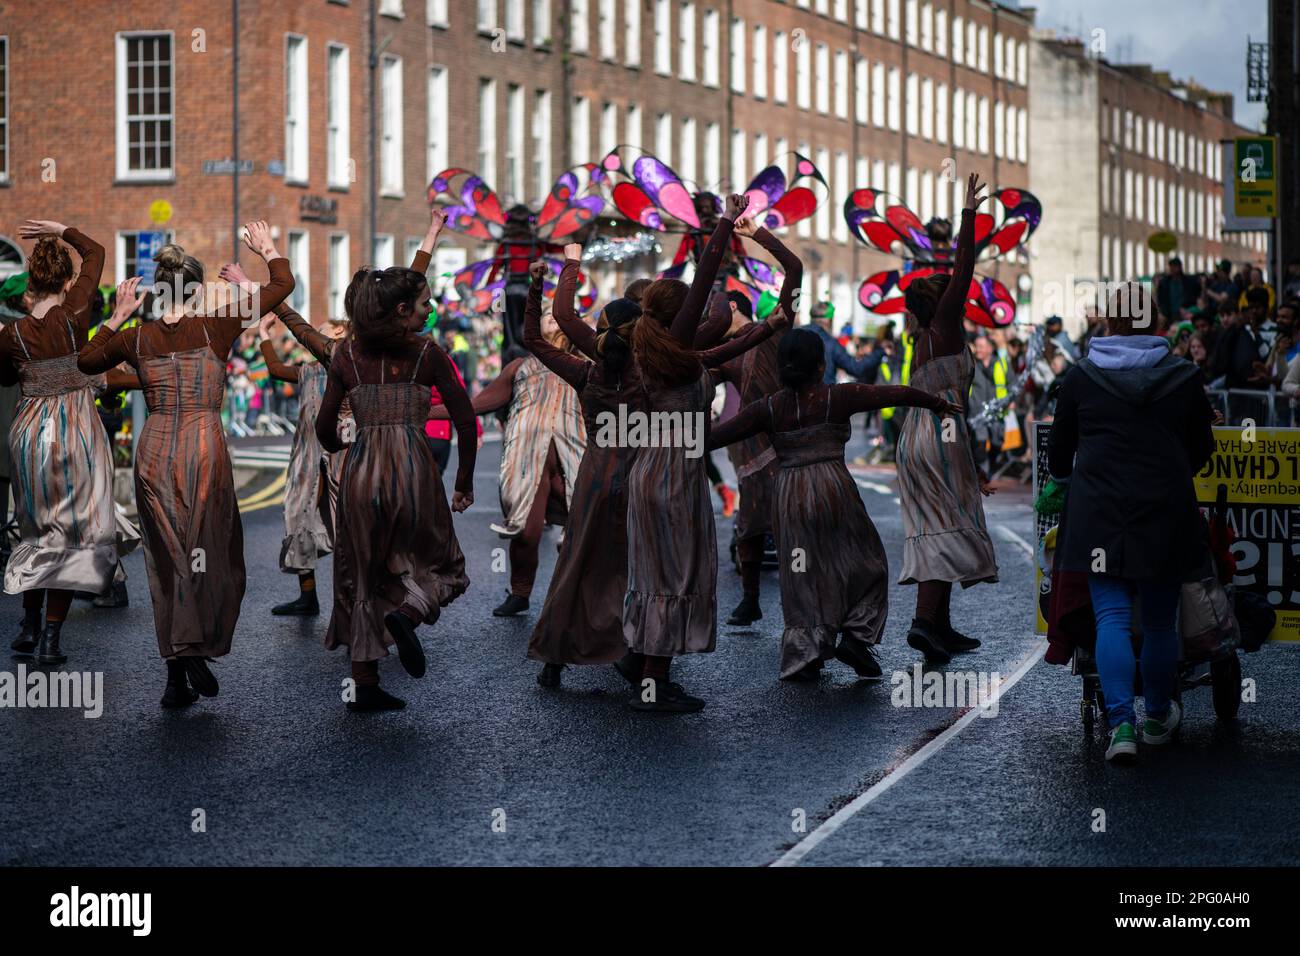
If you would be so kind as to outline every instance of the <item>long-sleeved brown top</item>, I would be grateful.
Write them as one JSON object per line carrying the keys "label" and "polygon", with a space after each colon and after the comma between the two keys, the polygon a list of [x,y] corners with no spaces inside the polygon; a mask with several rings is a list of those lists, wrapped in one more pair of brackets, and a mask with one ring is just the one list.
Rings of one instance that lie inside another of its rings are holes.
{"label": "long-sleeved brown top", "polygon": [[330,364],[326,390],[316,422],[317,437],[325,451],[338,452],[345,447],[338,437],[338,422],[341,405],[349,390],[357,385],[408,382],[413,381],[423,386],[437,388],[456,428],[458,441],[458,464],[455,488],[461,493],[472,494],[474,469],[477,450],[477,428],[471,403],[445,352],[434,341],[420,346],[410,345],[399,351],[387,351],[373,355],[365,352],[350,339],[338,343],[335,362]]}
{"label": "long-sleeved brown top", "polygon": [[4,327],[0,334],[0,378],[11,382],[16,380],[15,366],[20,362],[56,358],[79,351],[86,346],[90,324],[90,300],[101,279],[105,256],[104,247],[74,228],[68,227],[61,236],[81,258],[80,270],[62,305],[55,305],[39,318],[28,315]]}
{"label": "long-sleeved brown top", "polygon": [[974,231],[975,211],[963,208],[954,266],[949,283],[936,307],[935,314],[928,329],[918,329],[912,367],[912,375],[932,358],[959,354],[966,346],[962,322],[965,312],[965,306],[974,268]]}
{"label": "long-sleeved brown top", "polygon": [[[566,258],[559,277],[553,303],[553,314],[561,330],[580,352],[593,361],[599,361],[596,332],[577,315],[574,303],[580,274],[580,261]],[[537,288],[537,303],[539,320],[541,295],[540,284],[534,281],[530,286],[529,305],[533,300],[533,289]],[[529,347],[525,338],[525,348]]]}
{"label": "long-sleeved brown top", "polygon": [[889,407],[915,406],[937,411],[943,407],[945,401],[939,396],[906,386],[874,386],[858,384],[823,385],[819,383],[796,392],[788,389],[750,403],[735,416],[711,430],[708,447],[712,449],[735,443],[758,434],[789,431],[823,422],[846,423],[855,413]]}
{"label": "long-sleeved brown top", "polygon": [[[540,360],[543,364],[577,391],[582,391],[594,366],[592,361],[556,347],[542,337],[540,321],[544,282],[534,276],[531,280],[524,315],[523,346]],[[569,259],[565,264],[556,294],[554,308],[557,320],[562,301],[567,307],[567,311],[572,313],[573,293],[576,286],[577,262]],[[590,354],[595,355],[595,336],[591,329],[574,315],[569,327],[580,326],[591,338],[582,337],[591,350]],[[561,328],[580,349],[575,335],[583,335],[576,327],[572,336],[562,323]],[[566,296],[565,276],[570,272],[570,265],[574,266],[571,285]]]}
{"label": "long-sleeved brown top", "polygon": [[299,381],[299,366],[285,364],[276,352],[273,344],[268,340],[263,340],[260,344],[260,350],[270,375],[275,380],[295,383]]}
{"label": "long-sleeved brown top", "polygon": [[722,259],[732,235],[735,222],[722,215],[700,258],[687,295],[669,328],[670,333],[682,346],[693,346],[697,330]]}
{"label": "long-sleeved brown top", "polygon": [[[793,322],[795,311],[794,299],[802,284],[802,261],[774,235],[764,228],[759,227],[753,238],[778,261],[784,271],[784,277],[779,296],[779,306]],[[742,360],[738,357],[717,367],[714,381],[729,381],[740,390],[744,377],[744,365]],[[742,329],[737,336],[747,331]],[[775,353],[770,357],[775,361]]]}
{"label": "long-sleeved brown top", "polygon": [[294,279],[287,259],[277,258],[269,263],[270,281],[251,291],[241,291],[235,300],[206,314],[181,317],[176,323],[157,319],[116,333],[107,327],[100,330],[81,353],[78,364],[83,372],[94,375],[125,361],[138,369],[139,359],[194,349],[208,344],[219,359],[226,360],[235,341],[244,330],[247,317],[256,317],[274,309],[294,290]]}

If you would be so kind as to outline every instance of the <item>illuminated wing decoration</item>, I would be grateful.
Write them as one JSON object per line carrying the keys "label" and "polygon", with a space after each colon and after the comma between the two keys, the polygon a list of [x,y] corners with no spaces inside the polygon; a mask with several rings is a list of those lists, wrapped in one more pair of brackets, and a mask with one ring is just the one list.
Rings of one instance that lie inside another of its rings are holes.
{"label": "illuminated wing decoration", "polygon": [[426,194],[430,206],[441,205],[447,215],[447,228],[477,240],[498,241],[504,236],[506,218],[496,193],[477,175],[467,170],[452,167],[433,177]]}
{"label": "illuminated wing decoration", "polygon": [[596,219],[603,210],[605,202],[600,190],[605,177],[600,165],[588,163],[570,169],[557,178],[535,220],[537,237],[546,241],[555,241],[569,236]]}
{"label": "illuminated wing decoration", "polygon": [[1041,220],[1042,212],[1041,202],[1025,189],[1003,188],[993,192],[990,201],[986,204],[992,211],[978,211],[975,220],[975,255],[976,261],[993,259],[1006,254],[1023,245],[1037,228]]}
{"label": "illuminated wing decoration", "polygon": [[603,182],[612,204],[623,217],[643,227],[663,232],[682,231],[701,228],[692,193],[670,167],[651,154],[632,146],[619,146],[606,155],[600,165],[603,175]]}
{"label": "illuminated wing decoration", "polygon": [[793,172],[788,180],[780,165],[772,164],[758,173],[744,192],[751,199],[745,215],[770,230],[787,227],[812,216],[829,195],[829,189],[823,176],[810,159],[796,152],[789,154],[793,159]]}
{"label": "illuminated wing decoration", "polygon": [[[904,295],[911,282],[945,271],[932,267],[920,267],[904,273],[899,270],[891,270],[877,273],[864,280],[859,289],[859,302],[869,311],[878,316],[901,315],[905,310]],[[987,328],[996,328],[1010,325],[1015,317],[1016,303],[1008,289],[997,280],[976,274],[972,279],[966,300],[965,317],[977,325]]]}

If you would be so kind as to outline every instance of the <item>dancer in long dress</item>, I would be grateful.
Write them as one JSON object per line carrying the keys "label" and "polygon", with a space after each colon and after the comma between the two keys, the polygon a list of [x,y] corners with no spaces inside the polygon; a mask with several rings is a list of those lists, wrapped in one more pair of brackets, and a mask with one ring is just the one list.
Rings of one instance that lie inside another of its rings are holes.
{"label": "dancer in long dress", "polygon": [[[954,582],[966,587],[982,582],[996,582],[998,572],[993,547],[987,531],[981,497],[991,492],[976,469],[965,416],[947,419],[927,410],[908,411],[898,441],[896,460],[905,540],[900,584],[918,583],[916,614],[906,640],[932,663],[947,663],[953,653],[971,650],[981,643],[953,629],[948,608]],[[984,186],[973,173],[968,181],[953,273],[932,276],[912,283],[906,293],[907,321],[916,341],[910,382],[911,386],[965,405],[974,373],[973,360],[964,340],[962,319],[972,274],[975,211],[986,197],[979,195]]]}
{"label": "dancer in long dress", "polygon": [[[29,314],[0,330],[0,380],[21,383],[21,396],[8,437],[14,472],[13,489],[21,539],[5,567],[5,592],[23,594],[24,619],[19,635],[10,646],[22,655],[36,652],[38,663],[57,666],[68,659],[60,645],[62,628],[75,590],[101,593],[111,581],[117,559],[116,524],[112,492],[113,465],[110,450],[95,408],[92,381],[76,367],[78,351],[86,345],[90,318],[90,298],[97,289],[104,262],[104,248],[81,232],[53,221],[29,220],[20,229],[20,238],[37,240],[27,264],[32,305]],[[80,271],[74,275],[71,257],[60,238],[81,256]]]}
{"label": "dancer in long dress", "polygon": [[[509,541],[510,589],[503,603],[492,611],[495,616],[514,616],[528,609],[538,567],[540,540],[546,525],[565,525],[570,514],[578,470],[588,441],[577,392],[532,354],[508,361],[497,378],[473,398],[474,415],[485,415],[508,408],[502,443],[500,465],[500,501],[505,524],[491,527]],[[446,418],[449,410],[435,405],[429,415],[434,421]],[[547,302],[542,299],[543,322],[552,322]]]}
{"label": "dancer in long dress", "polygon": [[[524,346],[579,393],[588,439],[579,470],[561,551],[529,647],[529,656],[544,663],[537,682],[551,687],[559,685],[562,668],[569,664],[595,664],[623,661],[619,671],[636,686],[641,679],[641,660],[628,660],[622,625],[623,600],[627,577],[627,481],[638,448],[619,440],[617,422],[646,412],[636,364],[631,360],[630,336],[642,310],[624,297],[607,304],[594,331],[577,317],[573,304],[579,277],[581,247],[570,243],[554,297],[554,322],[543,327],[540,314],[545,263],[534,263],[528,305],[525,312]],[[699,355],[706,367],[719,364],[740,351],[760,344],[781,326],[775,323],[756,325],[730,344]],[[590,361],[558,346],[560,336],[567,337]]]}
{"label": "dancer in long dress", "polygon": [[99,373],[125,361],[137,370],[150,414],[140,434],[135,457],[135,487],[159,649],[167,667],[167,684],[162,701],[164,707],[185,707],[201,696],[216,697],[220,686],[207,663],[229,652],[246,584],[242,526],[236,502],[231,462],[220,414],[224,401],[227,357],[244,328],[287,297],[295,286],[289,262],[279,256],[266,223],[258,220],[244,227],[244,242],[269,265],[270,282],[252,290],[237,288],[228,302],[215,306],[204,302],[203,264],[172,243],[155,255],[154,320],[119,332],[134,306],[124,313],[121,292],[117,311],[82,352],[78,365],[84,373]]}
{"label": "dancer in long dress", "polygon": [[775,483],[773,518],[777,543],[784,628],[781,644],[780,678],[798,680],[817,679],[825,662],[833,657],[851,666],[860,678],[878,678],[882,672],[872,650],[883,634],[888,605],[887,555],[843,459],[853,414],[885,407],[916,406],[944,416],[961,414],[961,406],[915,388],[822,384],[825,366],[822,340],[808,329],[793,329],[781,339],[777,360],[782,389],[745,407],[739,414],[711,431],[710,446],[721,446],[763,433],[769,436],[780,466]]}
{"label": "dancer in long dress", "polygon": [[[356,437],[347,452],[340,481],[334,555],[334,605],[325,642],[327,648],[349,647],[356,692],[347,709],[369,711],[401,708],[404,702],[380,689],[378,663],[395,644],[401,664],[413,678],[423,676],[427,664],[416,630],[421,623],[435,624],[442,609],[468,588],[463,556],[452,524],[451,511],[463,511],[473,503],[473,473],[477,448],[472,408],[443,351],[418,335],[430,308],[430,290],[423,274],[410,269],[392,268],[367,274],[357,293],[349,338],[335,350],[326,391],[316,423],[317,437],[327,452],[343,449],[338,436],[338,412],[346,394],[355,420]],[[424,433],[431,385],[438,388],[455,423],[459,440],[458,471],[450,511],[436,461]]]}
{"label": "dancer in long dress", "polygon": [[699,711],[705,704],[668,678],[673,656],[713,651],[716,640],[716,544],[714,520],[705,463],[710,404],[715,390],[709,374],[692,348],[695,334],[734,222],[749,204],[746,196],[732,195],[699,261],[691,287],[672,279],[658,279],[646,289],[642,300],[643,314],[633,334],[633,351],[645,390],[647,415],[666,413],[679,424],[655,447],[640,447],[628,478],[628,588],[623,611],[624,637],[631,651],[642,656],[642,689],[630,702],[635,709],[664,712]]}
{"label": "dancer in long dress", "polygon": [[[772,531],[773,494],[778,470],[776,455],[767,433],[757,432],[727,449],[738,479],[739,505],[735,520],[735,532],[742,584],[742,601],[732,612],[727,623],[734,626],[746,626],[761,618],[760,583],[766,536]],[[761,346],[721,366],[714,380],[729,383],[737,389],[742,408],[780,389],[775,360],[781,337],[773,337]],[[770,232],[747,219],[736,222],[736,232],[755,241],[778,261],[785,274],[779,297],[780,308],[790,317],[797,313],[795,299],[802,285],[802,261]],[[752,305],[744,293],[734,292],[728,296],[734,320],[731,335],[745,328],[752,318]]]}

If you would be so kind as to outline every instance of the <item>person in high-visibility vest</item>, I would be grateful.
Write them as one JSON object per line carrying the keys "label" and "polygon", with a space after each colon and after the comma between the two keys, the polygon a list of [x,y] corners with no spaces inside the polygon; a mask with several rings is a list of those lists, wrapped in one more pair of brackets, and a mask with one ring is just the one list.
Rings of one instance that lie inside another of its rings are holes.
{"label": "person in high-visibility vest", "polygon": [[[969,392],[971,413],[975,414],[990,400],[1005,398],[1008,393],[1008,359],[996,352],[990,339],[981,335],[974,342],[975,372]],[[1001,450],[1003,439],[1003,427],[1000,415],[974,429],[976,463],[990,473]]]}
{"label": "person in high-visibility vest", "polygon": [[[893,380],[894,376],[893,363],[888,357],[879,367],[879,375],[882,382],[887,385],[896,384],[905,386],[909,384],[915,338],[911,334],[904,332],[901,337],[903,349],[897,384]],[[894,419],[895,408],[889,407],[881,410],[882,432],[886,446],[884,460],[893,461],[893,451],[896,446],[899,430],[898,424]]]}

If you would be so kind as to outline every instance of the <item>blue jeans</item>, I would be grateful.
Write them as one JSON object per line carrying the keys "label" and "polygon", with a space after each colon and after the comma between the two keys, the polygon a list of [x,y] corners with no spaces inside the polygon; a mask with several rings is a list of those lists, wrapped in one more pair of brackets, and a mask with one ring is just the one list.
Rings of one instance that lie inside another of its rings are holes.
{"label": "blue jeans", "polygon": [[1174,691],[1180,646],[1176,625],[1176,614],[1181,588],[1177,581],[1130,581],[1106,575],[1089,574],[1089,582],[1097,633],[1095,658],[1106,703],[1109,726],[1113,728],[1124,722],[1136,724],[1133,695],[1135,675],[1135,662],[1130,634],[1134,595],[1140,597],[1142,648],[1141,664],[1146,715],[1158,720],[1167,716]]}

